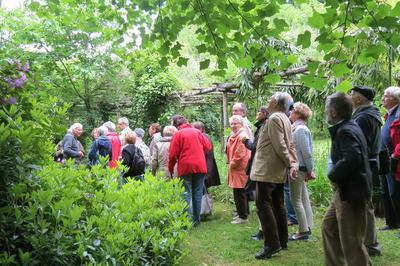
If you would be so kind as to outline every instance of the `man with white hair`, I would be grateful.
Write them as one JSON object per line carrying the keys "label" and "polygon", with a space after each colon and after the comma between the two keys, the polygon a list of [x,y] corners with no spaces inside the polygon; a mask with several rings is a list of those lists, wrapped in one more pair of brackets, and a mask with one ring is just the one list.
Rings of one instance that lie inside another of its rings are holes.
{"label": "man with white hair", "polygon": [[251,123],[250,122],[247,118],[246,116],[247,110],[246,105],[243,103],[237,102],[239,103],[235,103],[232,108],[232,114],[234,115],[238,115],[244,118],[244,124],[243,126],[247,135],[251,141],[254,139],[254,136]]}
{"label": "man with white hair", "polygon": [[393,230],[400,227],[400,169],[399,165],[400,157],[400,110],[399,106],[400,100],[400,87],[391,86],[385,89],[382,101],[382,106],[387,110],[387,114],[385,116],[385,122],[381,130],[381,154],[387,154],[387,160],[381,160],[382,163],[381,168],[385,168],[385,163],[391,167],[388,167],[388,174],[381,174],[382,195],[385,211],[386,225],[380,230]]}
{"label": "man with white hair", "polygon": [[121,147],[122,145],[122,147],[127,144],[126,143],[125,138],[126,134],[131,133],[132,131],[129,126],[129,122],[128,118],[124,117],[122,117],[118,119],[118,125],[121,131],[120,134]]}
{"label": "man with white hair", "polygon": [[121,152],[121,142],[116,131],[116,127],[114,123],[110,121],[108,121],[103,124],[108,130],[107,136],[111,144],[112,152],[111,160],[109,163],[110,168],[116,168]]}
{"label": "man with white hair", "polygon": [[287,215],[284,200],[284,185],[288,176],[294,179],[296,178],[298,167],[298,162],[295,148],[292,137],[291,123],[286,114],[289,109],[289,103],[293,98],[287,93],[281,92],[277,92],[271,96],[268,103],[267,110],[270,114],[269,118],[261,128],[250,176],[251,180],[256,181],[256,202],[257,210],[264,236],[264,247],[255,255],[256,259],[268,259],[274,254],[287,247],[288,235]]}
{"label": "man with white hair", "polygon": [[82,124],[78,123],[73,123],[75,124],[71,125],[66,134],[63,140],[63,150],[64,158],[67,159],[75,159],[76,164],[79,164],[81,159],[84,155],[83,151],[79,149],[79,144],[77,138],[81,135],[83,131],[83,127]]}

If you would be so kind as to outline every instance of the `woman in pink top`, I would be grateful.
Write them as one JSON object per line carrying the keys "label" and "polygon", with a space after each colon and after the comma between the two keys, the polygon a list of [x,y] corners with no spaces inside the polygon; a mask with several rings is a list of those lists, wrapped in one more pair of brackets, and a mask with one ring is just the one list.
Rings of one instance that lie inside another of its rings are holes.
{"label": "woman in pink top", "polygon": [[248,138],[243,127],[244,121],[242,117],[238,115],[233,115],[229,120],[232,131],[232,133],[227,142],[227,148],[226,150],[228,162],[228,183],[229,187],[233,188],[234,200],[238,214],[231,223],[234,224],[239,224],[247,222],[247,218],[249,211],[247,196],[244,188],[245,188],[248,178],[246,171],[251,152],[245,146],[242,141],[243,138]]}

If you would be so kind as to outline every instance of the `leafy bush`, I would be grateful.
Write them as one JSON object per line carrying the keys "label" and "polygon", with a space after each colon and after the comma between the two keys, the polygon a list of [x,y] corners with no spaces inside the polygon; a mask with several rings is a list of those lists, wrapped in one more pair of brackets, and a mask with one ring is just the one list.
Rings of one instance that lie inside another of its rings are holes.
{"label": "leafy bush", "polygon": [[[13,189],[13,195],[15,199],[23,199],[27,203],[22,209],[14,208],[17,224],[14,239],[18,239],[19,243],[15,248],[20,248],[19,258],[23,263],[36,264],[54,264],[71,265],[92,263],[94,264],[161,265],[175,264],[182,254],[181,243],[190,225],[185,209],[186,205],[182,197],[183,189],[178,180],[166,181],[157,179],[150,175],[146,175],[146,182],[130,181],[118,189],[118,182],[119,175],[117,171],[98,165],[89,170],[83,167],[77,168],[71,161],[65,166],[54,163],[45,167],[32,182],[36,182],[37,190],[27,193],[23,182]],[[13,255],[3,253],[3,263]]]}

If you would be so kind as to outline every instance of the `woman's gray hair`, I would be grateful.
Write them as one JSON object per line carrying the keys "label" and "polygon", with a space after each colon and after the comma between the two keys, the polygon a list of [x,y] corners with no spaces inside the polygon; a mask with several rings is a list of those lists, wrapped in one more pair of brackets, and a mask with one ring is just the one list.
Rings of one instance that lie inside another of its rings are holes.
{"label": "woman's gray hair", "polygon": [[398,101],[400,102],[400,87],[395,86],[391,86],[387,88],[384,91],[384,93],[390,94],[393,97]]}
{"label": "woman's gray hair", "polygon": [[109,130],[107,131],[115,132],[116,130],[116,126],[113,122],[109,121],[105,122],[102,126],[104,126]]}
{"label": "woman's gray hair", "polygon": [[68,130],[67,131],[67,132],[72,133],[72,131],[78,128],[82,128],[83,130],[83,125],[79,123],[76,123],[72,124]]}
{"label": "woman's gray hair", "polygon": [[144,129],[140,128],[136,128],[135,130],[134,128],[134,131],[136,135],[138,138],[143,138],[145,134],[145,133]]}
{"label": "woman's gray hair", "polygon": [[176,127],[174,126],[165,126],[163,130],[163,134],[164,138],[166,136],[171,136],[176,132],[178,131]]}
{"label": "woman's gray hair", "polygon": [[247,112],[247,108],[245,104],[241,102],[237,102],[233,105],[232,109],[233,108],[236,106],[239,107],[243,112],[245,116]]}
{"label": "woman's gray hair", "polygon": [[108,128],[104,126],[100,126],[98,129],[99,136],[106,136],[108,133]]}
{"label": "woman's gray hair", "polygon": [[118,119],[118,123],[121,123],[127,125],[125,126],[129,126],[129,122],[128,118],[124,117],[122,117]]}
{"label": "woman's gray hair", "polygon": [[234,121],[242,125],[243,127],[244,123],[244,118],[242,116],[236,115],[234,115],[229,118],[229,123],[232,123]]}
{"label": "woman's gray hair", "polygon": [[290,94],[289,94],[285,92],[276,92],[270,97],[275,99],[277,103],[277,106],[285,113],[289,111],[290,105],[293,100]]}

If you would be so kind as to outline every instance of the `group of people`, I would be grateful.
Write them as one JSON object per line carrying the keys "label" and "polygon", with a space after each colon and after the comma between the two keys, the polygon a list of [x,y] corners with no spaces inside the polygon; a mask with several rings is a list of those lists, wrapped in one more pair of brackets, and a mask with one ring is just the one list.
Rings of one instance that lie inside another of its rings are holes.
{"label": "group of people", "polygon": [[[190,125],[184,116],[176,115],[172,117],[172,124],[164,127],[162,133],[160,124],[154,123],[149,126],[148,132],[151,137],[150,145],[146,145],[143,140],[145,132],[142,128],[130,129],[128,119],[124,117],[118,119],[119,135],[116,131],[116,125],[110,121],[106,122],[98,128],[93,129],[91,135],[93,139],[88,156],[90,167],[99,163],[99,157],[105,157],[109,159],[108,166],[115,169],[119,161],[128,169],[122,173],[122,183],[125,183],[128,177],[138,180],[143,180],[147,166],[153,174],[165,178],[175,178],[179,176],[183,181],[185,192],[184,196],[188,203],[188,210],[192,217],[194,226],[200,225],[201,200],[209,187],[220,185],[220,179],[214,155],[212,139],[205,133],[205,125],[201,122],[196,122]],[[78,165],[86,153],[78,139],[84,130],[81,123],[74,123],[68,130],[63,140],[58,143],[55,160],[59,162],[63,162],[68,159],[73,159]]]}
{"label": "group of people", "polygon": [[[330,206],[323,219],[322,232],[326,265],[369,265],[369,256],[381,255],[381,247],[377,239],[372,192],[373,184],[380,180],[386,223],[380,230],[392,230],[400,228],[400,166],[400,87],[390,87],[385,90],[382,100],[382,106],[388,111],[382,123],[380,111],[374,104],[375,90],[365,86],[354,86],[349,94],[335,93],[327,98],[325,112],[332,143],[329,159],[328,177],[332,184],[333,194]],[[237,214],[233,219],[232,224],[246,223],[249,214],[248,201],[251,196],[251,188],[255,187],[255,198],[260,227],[260,231],[254,235],[252,239],[264,239],[264,246],[256,255],[256,259],[267,259],[282,249],[286,249],[289,240],[306,240],[310,237],[313,226],[313,215],[306,183],[315,178],[314,165],[312,155],[312,138],[306,123],[313,113],[305,103],[295,102],[289,94],[279,91],[271,96],[267,105],[260,108],[257,115],[256,130],[253,136],[244,105],[240,103],[234,105],[230,124],[232,131],[227,143],[226,151],[229,165],[228,182],[233,191]],[[293,222],[298,223],[298,231],[293,235],[288,237],[288,228]],[[290,209],[294,209],[294,214],[288,214]]]}
{"label": "group of people", "polygon": [[[374,208],[371,197],[374,180],[380,179],[386,222],[382,230],[400,229],[400,120],[400,87],[389,87],[383,92],[382,105],[387,111],[383,123],[379,109],[374,105],[375,90],[365,86],[354,86],[349,94],[335,93],[329,96],[326,101],[325,112],[332,143],[329,159],[328,177],[332,184],[333,194],[330,206],[323,219],[322,234],[326,265],[366,265],[370,263],[369,256],[381,254],[381,247],[377,239],[375,224]],[[236,210],[231,224],[247,223],[249,214],[249,200],[255,200],[260,227],[252,239],[264,239],[264,245],[255,257],[259,259],[266,259],[286,248],[289,240],[309,240],[314,223],[307,182],[316,178],[314,169],[312,139],[307,123],[313,112],[305,103],[295,102],[287,92],[277,92],[270,97],[267,105],[260,108],[256,118],[255,131],[246,116],[246,106],[242,103],[236,103],[229,121],[231,133],[226,142],[226,153],[228,168],[227,184],[232,188]],[[142,180],[145,166],[150,166],[153,174],[162,172],[165,177],[181,177],[185,190],[184,195],[195,227],[199,225],[202,197],[208,187],[221,184],[214,156],[211,139],[204,131],[204,124],[200,122],[190,124],[183,115],[174,115],[171,120],[172,125],[164,127],[162,134],[160,124],[150,124],[149,133],[152,137],[149,147],[143,142],[144,129],[130,130],[128,119],[120,118],[117,123],[122,132],[118,135],[112,122],[106,122],[93,133],[94,140],[88,156],[92,164],[98,163],[98,156],[109,156],[109,166],[114,168],[119,160],[130,169],[123,175]],[[73,124],[62,142],[64,157],[79,160],[85,155],[77,139],[82,132],[82,124]],[[288,226],[293,223],[290,217],[295,217],[299,228],[294,235],[288,236]],[[288,213],[292,208],[295,213]]]}

